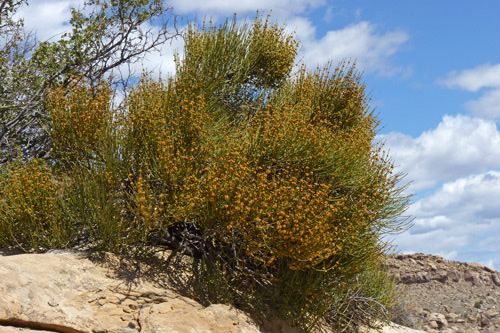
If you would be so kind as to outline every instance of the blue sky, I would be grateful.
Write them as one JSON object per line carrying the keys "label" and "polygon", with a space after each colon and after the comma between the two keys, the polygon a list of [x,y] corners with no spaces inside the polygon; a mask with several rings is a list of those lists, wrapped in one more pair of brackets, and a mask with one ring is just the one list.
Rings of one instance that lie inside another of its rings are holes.
{"label": "blue sky", "polygon": [[[408,212],[415,218],[414,227],[407,232],[392,239],[399,252],[421,252],[441,255],[448,259],[464,261],[476,261],[500,270],[500,133],[497,126],[500,114],[500,0],[469,1],[461,0],[366,1],[343,0],[173,0],[168,3],[184,21],[212,17],[215,22],[220,22],[236,13],[241,18],[254,18],[257,9],[266,14],[272,9],[272,19],[281,23],[285,22],[290,30],[294,30],[302,45],[301,58],[310,69],[331,60],[335,63],[343,59],[356,60],[372,98],[372,104],[379,116],[382,126],[377,140],[384,141],[400,171],[408,174],[406,181],[412,181],[409,191],[415,194],[414,201]],[[81,5],[81,0],[31,0],[30,6],[20,11],[27,27],[35,29],[43,41],[69,28],[63,23],[69,19],[69,7]],[[167,73],[173,73],[172,48],[182,49],[182,42],[178,40],[167,46],[159,53],[149,55],[143,63],[136,65]]]}

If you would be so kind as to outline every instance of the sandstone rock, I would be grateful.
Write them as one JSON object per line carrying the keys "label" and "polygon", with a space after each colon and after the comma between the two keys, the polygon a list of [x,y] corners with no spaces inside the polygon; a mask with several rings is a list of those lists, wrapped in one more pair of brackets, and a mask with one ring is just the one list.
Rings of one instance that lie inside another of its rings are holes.
{"label": "sandstone rock", "polygon": [[80,254],[68,253],[54,253],[50,254],[29,254],[0,257],[0,316],[3,325],[17,322],[30,327],[57,325],[61,332],[119,332],[124,333],[147,332],[198,332],[242,332],[255,333],[260,332],[258,325],[247,315],[228,306],[216,305],[206,308],[194,301],[183,297],[170,290],[158,288],[152,283],[137,280],[133,281],[110,277],[106,269],[95,265],[91,261]]}
{"label": "sandstone rock", "polygon": [[453,333],[460,332],[460,331],[456,326],[452,326],[447,328],[446,328],[442,330],[440,330],[440,333]]}
{"label": "sandstone rock", "polygon": [[444,315],[440,313],[431,313],[430,315],[429,313],[428,319],[431,326],[431,328],[440,329],[446,328],[448,325],[448,323]]}
{"label": "sandstone rock", "polygon": [[444,283],[448,278],[448,272],[444,270],[439,270],[439,271],[432,273],[432,277],[431,278],[432,280],[436,280]]}
{"label": "sandstone rock", "polygon": [[450,270],[452,271],[448,271],[448,279],[453,281],[454,282],[458,282],[460,281],[462,277],[460,273],[455,270]]}
{"label": "sandstone rock", "polygon": [[468,282],[470,282],[474,285],[476,285],[480,284],[480,280],[479,273],[476,272],[471,270],[466,270],[464,273],[464,280]]}
{"label": "sandstone rock", "polygon": [[450,312],[452,313],[447,313],[445,316],[445,317],[448,322],[448,323],[452,323],[456,322],[456,321],[459,316],[458,314],[454,313]]}
{"label": "sandstone rock", "polygon": [[484,269],[484,266],[478,263],[473,262],[469,262],[465,264],[469,265],[468,266],[474,270],[480,271]]}
{"label": "sandstone rock", "polygon": [[493,269],[487,266],[484,266],[484,270],[490,273],[494,273],[497,272]]}
{"label": "sandstone rock", "polygon": [[484,313],[482,313],[479,317],[479,322],[481,327],[486,327],[490,325],[491,323],[491,317]]}
{"label": "sandstone rock", "polygon": [[[25,254],[0,257],[0,333],[30,333],[53,332],[76,333],[166,333],[170,332],[237,333],[295,333],[294,329],[281,322],[270,322],[260,326],[250,315],[226,305],[216,304],[206,307],[191,299],[179,295],[163,281],[145,277],[125,269],[118,270],[95,263],[82,253],[55,251],[45,254]],[[393,324],[376,331],[372,330],[368,332],[401,333],[422,333],[424,332]]]}
{"label": "sandstone rock", "polygon": [[491,318],[495,318],[495,317],[499,316],[500,313],[494,310],[488,310],[484,313]]}
{"label": "sandstone rock", "polygon": [[491,276],[492,281],[494,284],[495,285],[500,287],[500,278],[498,274],[499,273],[492,273]]}
{"label": "sandstone rock", "polygon": [[[42,331],[38,330],[34,330],[22,328],[15,327],[9,326],[0,326],[1,332],[4,333],[43,333]],[[45,331],[46,333],[48,332],[46,331]]]}
{"label": "sandstone rock", "polygon": [[435,330],[439,329],[439,326],[436,321],[432,320],[430,322],[429,320],[429,325],[431,329],[437,329]]}
{"label": "sandstone rock", "polygon": [[425,333],[424,331],[410,328],[399,325],[394,323],[390,323],[389,325],[383,327],[382,329],[378,330],[372,329],[365,331],[361,330],[360,333]]}
{"label": "sandstone rock", "polygon": [[431,280],[430,275],[430,273],[425,271],[419,271],[417,272],[413,272],[402,275],[401,276],[401,282],[406,284],[413,283],[425,283],[430,281]]}
{"label": "sandstone rock", "polygon": [[260,332],[250,321],[244,313],[237,311],[226,305],[217,304],[204,308],[199,304],[194,304],[190,307],[185,307],[185,300],[178,299],[158,304],[153,304],[141,309],[138,320],[141,324],[141,331],[154,333],[158,332],[170,332],[174,331],[187,332],[191,331],[198,332]]}

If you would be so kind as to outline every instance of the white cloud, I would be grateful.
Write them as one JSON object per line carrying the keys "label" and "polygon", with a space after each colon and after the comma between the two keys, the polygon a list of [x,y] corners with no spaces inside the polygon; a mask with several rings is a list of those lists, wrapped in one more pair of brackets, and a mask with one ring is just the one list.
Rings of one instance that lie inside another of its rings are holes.
{"label": "white cloud", "polygon": [[386,143],[386,147],[398,167],[398,171],[409,174],[406,179],[413,182],[409,190],[414,191],[431,188],[442,182],[452,180],[472,174],[484,172],[492,168],[500,168],[500,133],[495,123],[491,121],[460,115],[455,116],[444,116],[440,124],[434,129],[423,133],[416,138],[400,133],[393,133],[378,136],[377,139]]}
{"label": "white cloud", "polygon": [[500,119],[500,89],[494,89],[487,92],[477,100],[472,100],[465,103],[464,107],[472,113],[478,116],[483,117],[489,119]]}
{"label": "white cloud", "polygon": [[415,217],[413,228],[395,238],[394,243],[401,252],[422,252],[442,255],[448,259],[454,259],[462,261],[469,261],[473,258],[483,264],[499,268],[500,258],[498,251],[498,245],[500,241],[500,207],[497,200],[500,196],[500,171],[491,170],[485,173],[464,177],[444,184],[431,195],[417,201],[409,208],[408,213]]}
{"label": "white cloud", "polygon": [[454,71],[449,73],[443,78],[437,80],[438,83],[446,87],[454,89],[455,88],[476,92],[484,88],[493,88],[486,91],[479,99],[466,102],[463,107],[475,115],[489,119],[500,119],[500,64],[493,65],[487,64],[470,69],[467,69],[460,72]]}
{"label": "white cloud", "polygon": [[38,39],[43,41],[52,38],[58,39],[61,34],[70,30],[71,27],[68,24],[71,17],[70,8],[73,7],[79,8],[84,2],[84,0],[45,0],[43,1],[29,1],[29,5],[21,7],[16,16],[24,18],[25,27],[29,31],[35,32]]}
{"label": "white cloud", "polygon": [[373,72],[383,75],[392,75],[403,72],[402,68],[396,67],[389,63],[389,58],[396,53],[410,37],[403,31],[395,31],[387,32],[382,34],[377,32],[377,26],[365,21],[350,25],[342,29],[338,30],[328,31],[325,36],[319,39],[315,39],[315,28],[310,21],[299,17],[298,19],[290,20],[289,25],[297,27],[297,34],[304,46],[303,57],[304,62],[311,68],[324,65],[330,60],[335,64],[343,60],[351,60],[356,61],[358,68],[368,73]]}
{"label": "white cloud", "polygon": [[454,71],[447,74],[445,78],[438,79],[438,83],[449,88],[458,88],[475,92],[483,88],[500,88],[500,64],[493,65],[487,64],[471,69],[467,69],[460,72]]}

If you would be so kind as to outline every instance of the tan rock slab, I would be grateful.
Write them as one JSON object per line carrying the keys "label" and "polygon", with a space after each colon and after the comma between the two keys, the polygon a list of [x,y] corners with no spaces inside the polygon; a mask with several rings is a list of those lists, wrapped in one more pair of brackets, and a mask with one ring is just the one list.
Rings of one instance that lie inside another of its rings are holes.
{"label": "tan rock slab", "polygon": [[[256,333],[265,331],[248,315],[227,305],[217,304],[205,307],[193,300],[182,296],[167,287],[142,276],[126,277],[122,274],[94,263],[82,253],[58,251],[43,254],[20,254],[0,257],[0,333],[19,333],[50,332],[81,333],[132,333],[141,332],[154,333],[171,332],[236,333]],[[423,332],[392,324],[378,331],[369,332],[400,333],[412,333]],[[291,333],[290,328],[274,324],[272,332]],[[15,324],[22,327],[4,326]]]}
{"label": "tan rock slab", "polygon": [[[121,332],[125,333],[146,332],[234,332],[249,333],[260,332],[257,325],[246,314],[224,305],[215,305],[205,308],[195,301],[182,297],[170,290],[158,288],[149,282],[129,283],[121,279],[108,277],[104,268],[97,266],[81,254],[65,252],[46,254],[26,254],[11,256],[0,256],[0,319],[36,324],[56,325],[62,329],[75,332]],[[15,331],[22,332],[22,329],[0,326],[0,332]]]}

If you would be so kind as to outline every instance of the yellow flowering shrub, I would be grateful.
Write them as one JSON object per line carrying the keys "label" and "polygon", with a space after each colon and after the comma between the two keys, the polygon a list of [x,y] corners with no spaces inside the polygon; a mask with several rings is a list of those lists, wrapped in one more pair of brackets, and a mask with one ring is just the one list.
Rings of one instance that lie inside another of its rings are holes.
{"label": "yellow flowering shrub", "polygon": [[[192,24],[186,32],[184,58],[176,58],[177,74],[168,80],[153,80],[145,75],[124,100],[124,110],[114,110],[110,105],[111,88],[104,83],[93,89],[84,82],[76,83],[68,90],[54,88],[46,104],[51,113],[54,168],[45,167],[38,181],[49,185],[37,189],[31,199],[20,194],[23,174],[36,175],[39,169],[17,169],[4,180],[0,208],[0,238],[4,243],[21,242],[25,234],[14,235],[15,229],[29,223],[57,233],[61,215],[72,230],[71,241],[117,252],[135,254],[153,246],[167,246],[179,257],[189,254],[193,259],[194,296],[204,303],[225,302],[287,320],[308,332],[325,324],[339,331],[390,319],[388,312],[394,301],[395,288],[380,267],[382,256],[390,246],[381,239],[385,233],[402,231],[408,224],[401,215],[409,203],[398,184],[402,176],[393,173],[392,162],[379,146],[373,144],[379,121],[370,109],[361,77],[350,62],[311,71],[302,65],[293,73],[299,43],[284,28],[257,17],[253,23],[238,24],[235,19],[218,27],[204,24],[200,30]],[[51,208],[56,194],[65,203],[63,208]],[[46,215],[30,214],[32,207]],[[57,178],[65,181],[48,181]]]}

